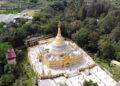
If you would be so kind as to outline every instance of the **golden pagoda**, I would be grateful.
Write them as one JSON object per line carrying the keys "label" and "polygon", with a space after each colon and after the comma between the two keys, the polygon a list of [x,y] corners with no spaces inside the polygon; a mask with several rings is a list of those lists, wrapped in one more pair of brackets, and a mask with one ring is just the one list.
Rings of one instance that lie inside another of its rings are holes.
{"label": "golden pagoda", "polygon": [[74,45],[71,45],[73,44],[69,41],[65,40],[64,39],[61,34],[60,22],[58,25],[58,31],[57,35],[54,39],[54,41],[46,44],[44,44],[42,52],[43,56],[42,54],[43,58],[42,56],[43,60],[43,63],[49,67],[50,68],[66,67],[67,63],[68,64],[71,66],[76,63],[80,61],[81,57],[81,55],[79,51],[79,49],[78,51]]}
{"label": "golden pagoda", "polygon": [[65,55],[66,51],[69,52],[69,48],[64,40],[64,39],[61,34],[60,22],[58,25],[58,31],[57,35],[52,43],[49,44],[51,45],[47,45],[51,48],[49,48],[51,53],[54,54],[58,55],[59,54],[60,55],[61,54]]}

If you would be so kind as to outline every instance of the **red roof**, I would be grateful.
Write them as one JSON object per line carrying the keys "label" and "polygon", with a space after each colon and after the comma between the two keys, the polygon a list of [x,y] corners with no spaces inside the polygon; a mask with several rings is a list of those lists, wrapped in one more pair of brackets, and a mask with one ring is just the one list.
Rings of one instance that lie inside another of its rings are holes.
{"label": "red roof", "polygon": [[8,49],[8,51],[6,55],[7,60],[8,59],[17,57],[16,56],[14,49],[12,48],[13,49]]}

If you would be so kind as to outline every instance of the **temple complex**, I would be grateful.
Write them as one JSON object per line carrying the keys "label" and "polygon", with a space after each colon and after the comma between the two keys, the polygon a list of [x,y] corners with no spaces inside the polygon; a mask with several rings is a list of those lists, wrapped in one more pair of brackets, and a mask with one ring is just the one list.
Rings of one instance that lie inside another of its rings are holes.
{"label": "temple complex", "polygon": [[37,54],[39,54],[38,57],[42,62],[50,68],[66,67],[68,65],[72,66],[73,65],[80,61],[81,57],[81,54],[78,48],[73,45],[72,44],[72,43],[68,41],[64,41],[64,39],[61,34],[60,25],[58,27],[58,33],[56,37],[53,42],[49,42],[46,44],[40,47],[40,52]]}
{"label": "temple complex", "polygon": [[112,75],[107,72],[94,62],[92,58],[81,48],[75,43],[73,42],[69,39],[62,37],[61,33],[60,24],[59,22],[58,27],[58,32],[56,37],[51,38],[39,41],[39,45],[33,46],[28,48],[28,55],[31,66],[32,64],[33,69],[36,73],[40,79],[39,85],[42,86],[59,86],[55,83],[58,83],[64,81],[69,85],[67,86],[82,86],[82,85],[85,80],[90,81],[88,80],[93,80],[93,81],[98,83],[99,86],[117,86],[117,82],[113,79]]}

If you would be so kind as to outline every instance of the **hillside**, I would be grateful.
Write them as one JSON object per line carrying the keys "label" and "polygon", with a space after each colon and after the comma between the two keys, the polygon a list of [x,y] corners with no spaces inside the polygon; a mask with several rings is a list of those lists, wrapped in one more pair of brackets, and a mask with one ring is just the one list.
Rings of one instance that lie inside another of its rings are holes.
{"label": "hillside", "polygon": [[[0,7],[2,9],[7,9],[5,8],[10,9],[14,9],[12,8],[18,9],[16,8],[25,9],[38,9],[48,6],[50,4],[51,4],[56,1],[60,1],[58,0],[8,0],[10,1],[6,0],[1,0],[0,3],[1,6]],[[69,1],[71,0],[66,0]]]}
{"label": "hillside", "polygon": [[[58,0],[1,0],[0,3],[0,8],[3,9],[19,9],[17,8],[22,9],[38,9],[43,8],[57,1],[60,1]],[[118,0],[115,1],[105,0],[106,1],[110,3],[112,5],[118,8],[120,7],[120,1]],[[96,1],[97,0],[85,0],[84,0],[86,2],[91,2]],[[73,0],[61,0],[64,1],[66,1],[69,2]],[[98,0],[97,1],[105,1],[103,0]],[[74,0],[72,1],[76,1],[78,0]]]}

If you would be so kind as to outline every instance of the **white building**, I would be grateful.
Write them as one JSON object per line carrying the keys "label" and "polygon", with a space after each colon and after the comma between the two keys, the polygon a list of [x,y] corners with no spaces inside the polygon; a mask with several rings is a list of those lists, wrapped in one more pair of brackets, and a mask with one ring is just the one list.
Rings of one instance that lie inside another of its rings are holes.
{"label": "white building", "polygon": [[10,23],[11,22],[16,22],[17,19],[23,19],[32,20],[33,18],[26,15],[28,14],[23,13],[19,13],[17,14],[0,14],[0,22],[2,22],[6,24]]}

